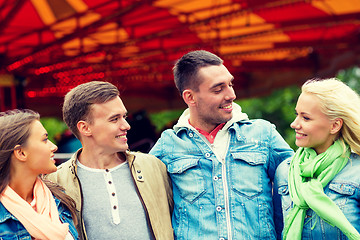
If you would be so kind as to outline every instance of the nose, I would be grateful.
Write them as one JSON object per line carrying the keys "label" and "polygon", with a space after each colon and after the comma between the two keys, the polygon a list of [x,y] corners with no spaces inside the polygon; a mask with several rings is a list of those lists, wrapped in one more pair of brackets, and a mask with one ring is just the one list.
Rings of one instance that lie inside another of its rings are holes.
{"label": "nose", "polygon": [[231,87],[229,87],[228,92],[225,98],[227,101],[232,101],[236,99],[236,95],[234,89]]}
{"label": "nose", "polygon": [[292,123],[290,125],[291,128],[294,129],[298,129],[299,128],[299,124],[297,120],[298,120],[298,117],[296,117]]}
{"label": "nose", "polygon": [[120,129],[124,131],[126,131],[130,130],[131,126],[129,124],[126,120],[127,119],[123,119],[123,121],[121,123]]}
{"label": "nose", "polygon": [[49,141],[51,145],[51,150],[52,152],[56,152],[58,149],[57,145],[56,145],[52,142],[49,140]]}

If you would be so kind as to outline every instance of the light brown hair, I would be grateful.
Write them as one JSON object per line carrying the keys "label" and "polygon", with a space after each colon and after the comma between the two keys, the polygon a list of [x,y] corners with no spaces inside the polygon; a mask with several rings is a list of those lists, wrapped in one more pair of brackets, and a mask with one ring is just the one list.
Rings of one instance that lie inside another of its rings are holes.
{"label": "light brown hair", "polygon": [[63,119],[64,121],[75,136],[80,140],[80,136],[79,132],[77,128],[77,123],[82,120],[91,123],[92,119],[91,112],[91,105],[96,104],[108,102],[118,96],[119,96],[119,92],[116,86],[108,82],[94,81],[82,84],[81,84],[71,90],[66,94],[62,110],[63,112]]}

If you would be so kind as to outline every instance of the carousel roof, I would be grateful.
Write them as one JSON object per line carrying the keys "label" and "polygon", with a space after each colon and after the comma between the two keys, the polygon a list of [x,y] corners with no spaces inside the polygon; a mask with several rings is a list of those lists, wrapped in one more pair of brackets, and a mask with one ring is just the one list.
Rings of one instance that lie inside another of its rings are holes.
{"label": "carousel roof", "polygon": [[130,111],[144,109],[151,111],[180,107],[184,106],[173,84],[172,68],[176,60],[188,51],[202,49],[210,51],[221,57],[229,70],[235,77],[235,89],[239,99],[267,94],[273,90],[296,84],[300,84],[311,77],[327,77],[334,76],[338,70],[360,64],[360,0],[250,0],[151,0],[0,0],[0,85],[5,86],[10,82],[22,90],[15,93],[22,98],[25,105],[38,111],[44,115],[58,115],[64,94],[73,87],[84,82],[96,80],[108,81],[118,86],[125,104]]}

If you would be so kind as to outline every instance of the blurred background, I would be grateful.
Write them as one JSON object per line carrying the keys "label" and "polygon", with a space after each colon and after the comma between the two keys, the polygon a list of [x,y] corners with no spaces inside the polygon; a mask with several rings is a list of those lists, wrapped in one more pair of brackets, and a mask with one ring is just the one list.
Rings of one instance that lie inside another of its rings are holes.
{"label": "blurred background", "polygon": [[294,117],[294,109],[301,84],[311,78],[338,77],[356,90],[360,90],[360,0],[177,0],[20,0],[0,0],[0,111],[16,108],[29,108],[39,112],[51,138],[59,147],[59,153],[73,152],[81,146],[67,129],[61,118],[61,108],[64,94],[78,84],[95,80],[111,82],[119,88],[123,101],[129,112],[129,119],[132,129],[129,133],[130,150],[148,152],[163,130],[172,126],[185,108],[184,104],[173,83],[172,68],[177,59],[188,51],[202,49],[210,51],[218,55],[235,78],[234,87],[239,103],[250,118],[264,118],[275,124],[288,143],[295,149],[293,132],[289,126]]}

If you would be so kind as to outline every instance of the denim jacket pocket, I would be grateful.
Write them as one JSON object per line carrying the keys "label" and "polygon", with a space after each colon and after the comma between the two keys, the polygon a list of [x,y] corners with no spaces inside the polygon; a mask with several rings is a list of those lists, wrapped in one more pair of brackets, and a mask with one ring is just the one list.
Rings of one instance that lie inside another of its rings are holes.
{"label": "denim jacket pocket", "polygon": [[205,193],[206,189],[203,175],[200,164],[199,159],[182,158],[168,164],[167,168],[170,174],[174,185],[179,190],[180,196],[189,202],[192,203],[198,199],[201,195]]}
{"label": "denim jacket pocket", "polygon": [[230,154],[234,160],[231,167],[232,190],[241,195],[251,198],[255,197],[263,192],[263,179],[266,172],[264,166],[266,162],[266,154],[259,152],[235,152]]}
{"label": "denim jacket pocket", "polygon": [[341,209],[344,207],[349,197],[353,195],[355,193],[356,187],[348,183],[338,182],[331,182],[329,185],[330,193],[329,191],[329,196],[340,208]]}

